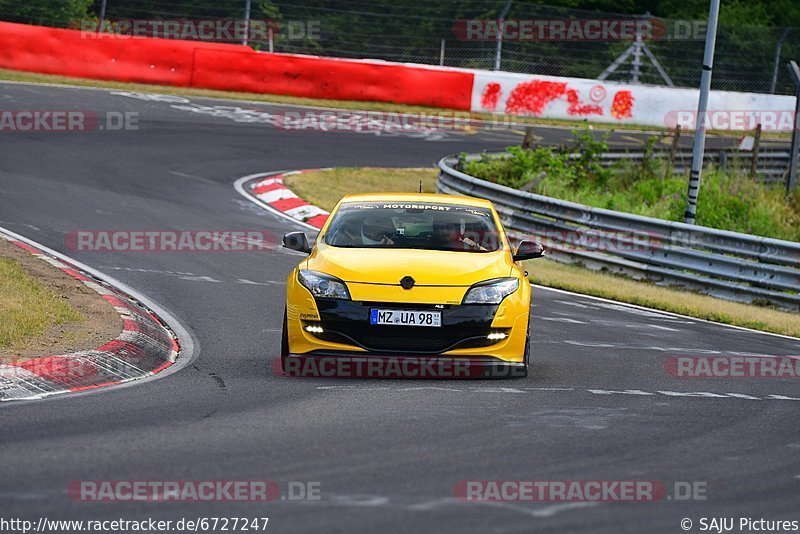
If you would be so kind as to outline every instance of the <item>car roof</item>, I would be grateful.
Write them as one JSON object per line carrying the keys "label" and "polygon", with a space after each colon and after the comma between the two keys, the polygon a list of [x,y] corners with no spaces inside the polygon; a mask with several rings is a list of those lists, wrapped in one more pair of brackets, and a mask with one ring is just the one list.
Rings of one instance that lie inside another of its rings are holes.
{"label": "car roof", "polygon": [[490,208],[492,207],[492,203],[487,200],[473,197],[439,194],[415,193],[369,193],[365,194],[348,194],[341,199],[341,203],[352,202],[420,202],[450,204]]}

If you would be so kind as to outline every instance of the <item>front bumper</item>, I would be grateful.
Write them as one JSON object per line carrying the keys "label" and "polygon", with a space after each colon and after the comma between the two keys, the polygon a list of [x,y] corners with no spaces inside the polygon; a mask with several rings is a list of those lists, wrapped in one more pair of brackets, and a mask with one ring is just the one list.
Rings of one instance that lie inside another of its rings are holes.
{"label": "front bumper", "polygon": [[[523,363],[530,310],[530,290],[526,287],[509,296],[499,305],[422,304],[411,302],[384,301],[378,302],[352,301],[313,298],[305,288],[290,277],[287,304],[287,322],[290,354],[296,356],[357,356],[375,358],[393,357],[442,358],[462,358],[478,363],[482,361],[490,367],[497,363]],[[371,325],[369,321],[370,310],[380,308],[436,311],[442,313],[442,327]],[[504,339],[489,339],[489,334],[506,334]]]}

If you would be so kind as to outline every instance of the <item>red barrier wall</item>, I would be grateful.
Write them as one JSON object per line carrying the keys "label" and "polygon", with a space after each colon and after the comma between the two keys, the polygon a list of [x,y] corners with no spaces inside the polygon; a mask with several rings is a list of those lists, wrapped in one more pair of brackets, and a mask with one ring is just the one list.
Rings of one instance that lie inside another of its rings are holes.
{"label": "red barrier wall", "polygon": [[368,61],[357,61],[307,56],[198,49],[195,54],[195,67],[194,86],[225,90],[239,90],[325,99],[391,102],[465,110],[470,108],[473,75],[468,73]]}
{"label": "red barrier wall", "polygon": [[292,55],[259,53],[245,46],[149,38],[112,38],[78,31],[0,22],[0,67],[10,69],[85,78],[288,95],[314,98],[389,102],[470,110],[473,75],[469,73],[370,61],[359,61]]}
{"label": "red barrier wall", "polygon": [[193,43],[155,39],[115,39],[88,37],[84,32],[8,23],[0,23],[0,67],[11,69],[86,78],[184,86],[188,86],[191,80]]}

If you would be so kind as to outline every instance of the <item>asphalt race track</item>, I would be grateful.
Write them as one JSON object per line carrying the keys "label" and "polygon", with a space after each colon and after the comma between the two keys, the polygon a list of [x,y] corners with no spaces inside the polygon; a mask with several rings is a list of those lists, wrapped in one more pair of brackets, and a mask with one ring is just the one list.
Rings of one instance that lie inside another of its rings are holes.
{"label": "asphalt race track", "polygon": [[[519,141],[520,135],[503,132],[449,133],[444,137],[280,130],[268,123],[236,120],[243,112],[215,108],[228,105],[271,113],[286,107],[191,99],[191,104],[145,100],[98,90],[1,84],[0,109],[139,111],[139,131],[63,133],[3,133],[0,139],[0,224],[125,282],[170,311],[192,332],[196,347],[192,362],[174,375],[122,389],[0,407],[0,516],[34,519],[165,519],[232,516],[269,518],[270,532],[421,532],[442,531],[679,532],[681,518],[736,517],[798,520],[800,386],[791,379],[677,379],[663,370],[669,356],[715,354],[800,355],[800,341],[748,332],[544,289],[535,288],[531,378],[511,381],[397,381],[282,378],[273,374],[271,362],[278,354],[286,274],[300,258],[288,252],[175,253],[73,252],[65,247],[65,235],[72,230],[265,230],[279,236],[298,227],[248,202],[231,186],[237,178],[257,172],[332,166],[428,166],[447,153],[497,148]],[[67,497],[67,485],[74,480],[201,480],[319,481],[321,501],[258,503],[96,503],[76,502]],[[484,503],[460,502],[452,489],[461,480],[652,480],[704,482],[707,500],[621,503],[608,502]],[[540,135],[558,142],[570,135],[562,129],[540,129]]]}

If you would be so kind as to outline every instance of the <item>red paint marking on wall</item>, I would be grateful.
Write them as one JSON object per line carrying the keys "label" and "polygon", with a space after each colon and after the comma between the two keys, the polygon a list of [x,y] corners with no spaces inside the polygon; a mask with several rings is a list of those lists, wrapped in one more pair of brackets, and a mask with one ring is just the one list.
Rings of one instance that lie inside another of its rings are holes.
{"label": "red paint marking on wall", "polygon": [[605,98],[606,94],[606,90],[603,85],[598,84],[592,87],[589,94],[592,101],[599,102]]}
{"label": "red paint marking on wall", "polygon": [[498,101],[502,93],[501,85],[493,82],[486,85],[481,100],[481,104],[483,108],[489,111],[493,111],[496,109]]}
{"label": "red paint marking on wall", "polygon": [[592,104],[586,104],[581,102],[578,92],[573,89],[569,89],[566,94],[567,95],[567,99],[570,104],[566,112],[570,115],[578,115],[582,116],[589,115],[604,115],[601,106]]}
{"label": "red paint marking on wall", "polygon": [[567,82],[556,82],[533,80],[533,81],[521,83],[515,87],[508,99],[505,110],[507,113],[526,114],[525,113],[538,115],[542,113],[546,105],[564,95],[567,89]]}
{"label": "red paint marking on wall", "polygon": [[611,115],[618,119],[629,118],[632,116],[632,111],[634,99],[630,90],[621,90],[615,94],[611,108]]}

